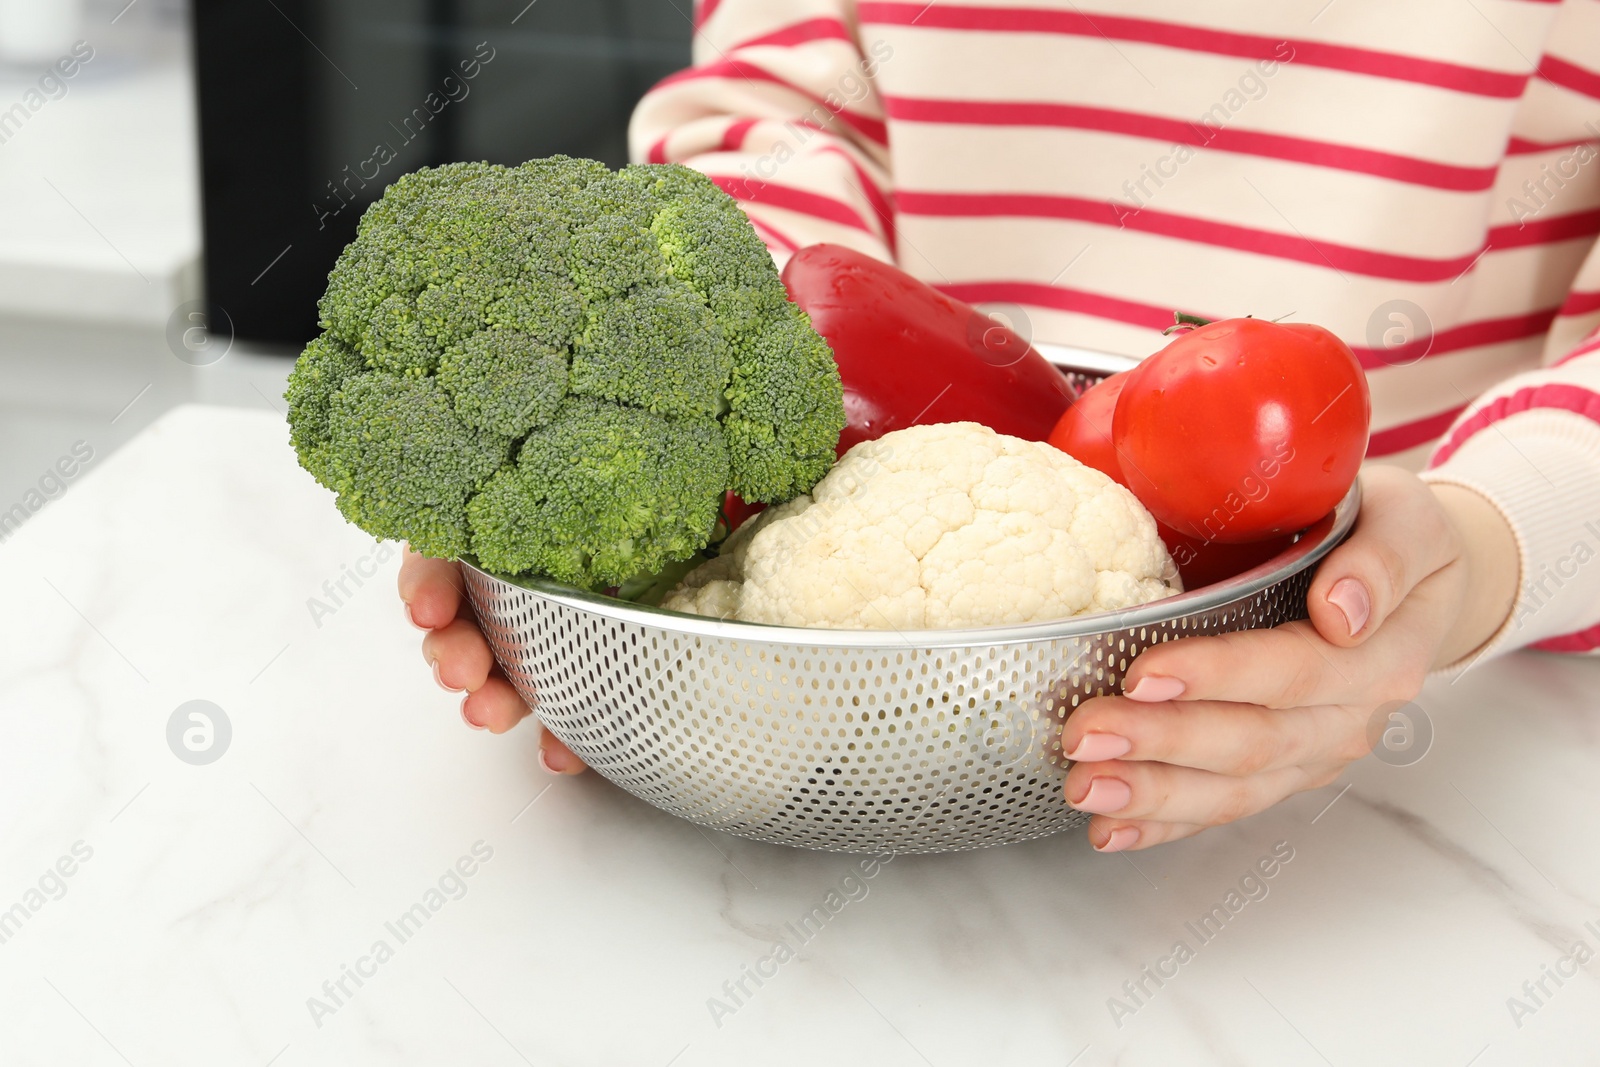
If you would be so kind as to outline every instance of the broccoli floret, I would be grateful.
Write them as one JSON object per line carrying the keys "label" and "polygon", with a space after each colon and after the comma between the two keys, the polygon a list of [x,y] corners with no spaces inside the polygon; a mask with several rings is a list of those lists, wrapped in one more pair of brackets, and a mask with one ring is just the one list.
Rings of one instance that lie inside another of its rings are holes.
{"label": "broccoli floret", "polygon": [[516,438],[551,420],[568,388],[569,369],[565,354],[528,335],[491,326],[477,332],[441,359],[437,379],[453,400],[457,416],[465,426]]}
{"label": "broccoli floret", "polygon": [[728,489],[753,501],[778,502],[809,489],[827,471],[844,417],[838,373],[826,344],[787,298],[770,258],[737,204],[702,174],[677,165],[637,165],[615,172],[594,161],[557,156],[513,168],[467,162],[416,171],[397,180],[361,218],[356,237],[339,258],[319,307],[323,333],[301,355],[289,384],[291,440],[307,470],[336,493],[345,517],[380,538],[403,538],[428,555],[471,559],[507,575],[543,574],[595,589],[690,558],[707,545]]}
{"label": "broccoli floret", "polygon": [[637,287],[620,298],[597,306],[589,325],[574,347],[571,383],[572,393],[604,398],[669,415],[715,415],[723,402],[722,394],[730,372],[729,345],[719,336],[713,315],[696,293],[682,286]]}
{"label": "broccoli floret", "polygon": [[682,197],[660,210],[652,224],[670,273],[703,294],[731,355],[731,378],[725,392],[728,412],[724,419],[733,465],[731,489],[746,500],[782,501],[807,490],[831,468],[838,437],[845,424],[840,381],[831,351],[800,308],[789,302],[765,248],[738,206],[701,174],[694,177],[665,179],[659,184],[682,190]]}
{"label": "broccoli floret", "polygon": [[327,473],[328,419],[332,402],[347,380],[364,370],[364,363],[358,353],[330,336],[324,335],[312,341],[302,353],[289,380],[285,397],[289,405],[288,418],[291,431],[290,439],[304,467],[326,486],[331,482]]}
{"label": "broccoli floret", "polygon": [[728,473],[727,450],[714,419],[672,419],[644,410],[573,396],[564,401],[554,420],[522,442],[515,466],[501,469],[467,507],[475,551],[483,566],[506,573],[541,572],[575,584],[612,583],[690,555],[705,544],[715,523]]}
{"label": "broccoli floret", "polygon": [[471,551],[465,513],[467,502],[509,458],[511,437],[468,429],[456,415],[450,397],[435,379],[373,371],[351,377],[331,400],[328,417],[327,482],[338,494],[338,507],[348,520],[378,536],[405,539],[422,553],[451,559]]}
{"label": "broccoli floret", "polygon": [[573,234],[569,259],[572,277],[585,301],[596,304],[621,295],[636,286],[665,281],[666,267],[654,234],[635,219],[619,214],[607,214],[581,225]]}
{"label": "broccoli floret", "polygon": [[726,394],[731,408],[723,420],[733,464],[730,489],[746,500],[769,501],[789,499],[812,488],[833,466],[838,438],[845,425],[841,384],[830,347],[811,327],[809,319],[796,305],[787,304],[748,343],[737,346],[732,378]]}

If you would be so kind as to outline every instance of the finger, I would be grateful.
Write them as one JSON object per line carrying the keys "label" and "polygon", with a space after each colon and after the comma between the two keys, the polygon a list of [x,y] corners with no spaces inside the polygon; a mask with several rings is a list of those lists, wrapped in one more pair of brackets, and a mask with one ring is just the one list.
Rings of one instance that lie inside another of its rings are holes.
{"label": "finger", "polygon": [[1247,776],[1305,764],[1354,761],[1369,753],[1364,717],[1343,707],[1321,706],[1275,710],[1256,705],[1202,700],[1145,704],[1116,696],[1088,700],[1073,711],[1062,731],[1062,749],[1069,759],[1080,762],[1101,762],[1114,759],[1168,764],[1233,776]]}
{"label": "finger", "polygon": [[434,629],[448,625],[462,611],[462,582],[459,563],[426,557],[407,548],[399,573],[398,586],[400,597],[407,607],[408,616],[414,624],[425,629]]}
{"label": "finger", "polygon": [[478,688],[467,695],[461,705],[462,716],[469,726],[499,734],[512,728],[530,713],[530,709],[509,682],[500,674],[494,673]]}
{"label": "finger", "polygon": [[1126,761],[1075,764],[1067,776],[1064,790],[1067,801],[1079,810],[1119,818],[1220,825],[1260,812],[1292,794],[1308,787],[1315,776],[1318,785],[1326,783],[1303,768],[1295,767],[1244,777],[1227,776],[1180,766]]}
{"label": "finger", "polygon": [[474,691],[484,685],[494,665],[493,656],[474,619],[465,618],[456,620],[441,628],[430,631],[422,642],[423,655],[433,668],[436,681],[447,689]]}
{"label": "finger", "polygon": [[[464,698],[461,708],[462,717],[469,726],[497,734],[507,732],[530,714],[530,709],[503,675],[495,670],[482,686]],[[585,772],[587,766],[563,743],[540,725],[539,760],[546,771],[556,774],[575,775]]]}
{"label": "finger", "polygon": [[1159,644],[1142,652],[1126,672],[1122,692],[1133,700],[1146,703],[1204,700],[1257,704],[1276,709],[1314,705],[1359,703],[1380,651],[1339,648],[1324,641],[1309,622],[1299,621],[1268,629],[1246,630]]}
{"label": "finger", "polygon": [[578,774],[586,770],[586,765],[567,746],[541,725],[540,748],[539,758],[542,766],[551,773],[564,774]]}
{"label": "finger", "polygon": [[1096,816],[1088,823],[1088,837],[1091,844],[1097,851],[1106,852],[1133,851],[1192,836],[1207,828],[1200,824],[1118,819]]}
{"label": "finger", "polygon": [[1328,641],[1339,646],[1357,645],[1378,629],[1415,586],[1457,558],[1461,554],[1456,532],[1427,485],[1401,469],[1377,466],[1362,474],[1362,507],[1351,536],[1321,563],[1308,595],[1308,612],[1318,632]]}
{"label": "finger", "polygon": [[1377,639],[1346,649],[1327,643],[1308,622],[1300,621],[1264,630],[1250,630],[1164,643],[1141,652],[1124,676],[1124,695],[1141,702],[1212,700],[1257,704],[1277,709],[1323,705],[1375,705],[1390,700],[1410,700],[1419,691],[1445,630],[1438,618],[1447,611],[1460,573],[1447,567],[1415,587]]}

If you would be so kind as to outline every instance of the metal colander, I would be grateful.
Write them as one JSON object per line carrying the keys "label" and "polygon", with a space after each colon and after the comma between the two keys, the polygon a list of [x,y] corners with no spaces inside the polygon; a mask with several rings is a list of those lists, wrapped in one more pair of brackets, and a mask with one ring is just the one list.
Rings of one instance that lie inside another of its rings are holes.
{"label": "metal colander", "polygon": [[[1058,743],[1059,727],[1073,707],[1093,696],[1120,692],[1121,676],[1138,652],[1162,640],[1277,625],[1303,617],[1313,566],[1349,532],[1359,505],[1354,487],[1339,507],[1273,560],[1231,581],[1130,610],[1046,623],[960,630],[846,631],[769,626],[684,615],[607,598],[538,579],[508,580],[464,566],[468,594],[501,667],[547,728],[595,770],[636,797],[699,824],[762,841],[830,851],[923,853],[968,849],[1038,838],[1080,825],[1090,817],[1066,804],[1061,790],[1068,766]],[[1131,364],[1119,357],[1057,350],[1055,360],[1086,383]]]}

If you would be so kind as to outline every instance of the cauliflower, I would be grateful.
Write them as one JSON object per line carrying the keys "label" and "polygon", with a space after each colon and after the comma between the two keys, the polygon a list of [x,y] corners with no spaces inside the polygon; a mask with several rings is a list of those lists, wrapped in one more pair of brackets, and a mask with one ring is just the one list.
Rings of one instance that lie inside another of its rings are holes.
{"label": "cauliflower", "polygon": [[746,621],[821,628],[884,629],[958,628],[1043,621],[1131,607],[1183,591],[1154,520],[1129,490],[1050,445],[1002,435],[974,422],[910,427],[853,447],[811,491],[745,522],[724,544],[720,556],[692,571],[662,602],[667,609]]}

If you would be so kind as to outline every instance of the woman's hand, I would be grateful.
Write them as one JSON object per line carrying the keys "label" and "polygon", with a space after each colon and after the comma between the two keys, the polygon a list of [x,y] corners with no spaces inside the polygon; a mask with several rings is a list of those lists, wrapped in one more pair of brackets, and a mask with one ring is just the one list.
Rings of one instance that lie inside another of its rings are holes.
{"label": "woman's hand", "polygon": [[[529,714],[529,709],[496,664],[464,594],[459,564],[425,557],[407,549],[398,580],[399,592],[410,622],[428,633],[423,642],[423,653],[442,689],[466,692],[460,709],[467,726],[503,734]],[[584,764],[554,736],[542,731],[540,739],[540,761],[550,772],[575,774],[585,770]]]}
{"label": "woman's hand", "polygon": [[1379,707],[1415,697],[1430,669],[1458,661],[1493,635],[1510,613],[1518,583],[1518,554],[1512,532],[1494,506],[1477,494],[1454,486],[1430,486],[1398,468],[1373,467],[1362,473],[1363,507],[1352,536],[1323,561],[1308,596],[1310,620],[1259,630],[1180,640],[1146,649],[1127,670],[1123,696],[1091,699],[1074,710],[1062,730],[1062,749],[1075,762],[1066,779],[1065,796],[1076,808],[1096,813],[1087,832],[1100,851],[1123,851],[1170,841],[1259,812],[1293,794],[1327,785],[1370,749],[1369,724]]}

